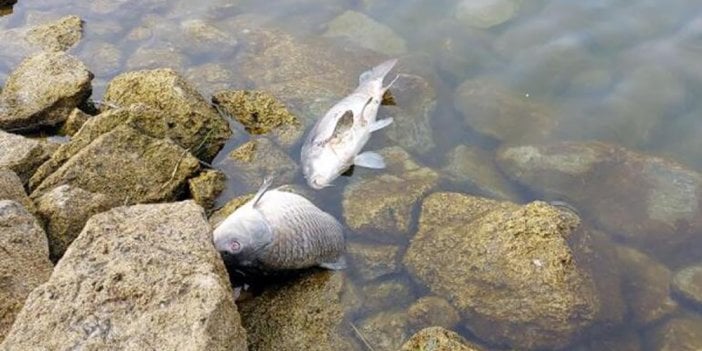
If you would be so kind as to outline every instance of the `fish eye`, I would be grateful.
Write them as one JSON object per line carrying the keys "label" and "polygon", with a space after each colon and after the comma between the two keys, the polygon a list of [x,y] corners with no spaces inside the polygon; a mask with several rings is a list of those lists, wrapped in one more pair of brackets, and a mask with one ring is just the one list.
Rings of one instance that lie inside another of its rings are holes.
{"label": "fish eye", "polygon": [[231,241],[229,245],[229,249],[232,254],[235,254],[241,251],[241,244],[237,241]]}

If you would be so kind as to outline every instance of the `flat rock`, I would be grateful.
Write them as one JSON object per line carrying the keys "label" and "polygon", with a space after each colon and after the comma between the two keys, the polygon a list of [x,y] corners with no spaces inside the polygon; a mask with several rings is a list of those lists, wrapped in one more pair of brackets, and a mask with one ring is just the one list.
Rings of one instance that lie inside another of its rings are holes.
{"label": "flat rock", "polygon": [[363,243],[348,241],[346,247],[346,253],[350,260],[354,271],[364,280],[372,280],[382,276],[398,272],[400,269],[400,247],[395,245],[388,245],[373,243]]}
{"label": "flat rock", "polygon": [[45,226],[49,244],[50,259],[55,262],[62,257],[64,253],[73,240],[77,237],[90,217],[98,213],[108,210],[116,205],[111,199],[102,194],[89,192],[70,185],[61,185],[39,197],[36,201],[37,211]]}
{"label": "flat rock", "polygon": [[42,25],[34,27],[27,32],[25,39],[29,42],[40,47],[44,50],[49,51],[66,51],[75,45],[82,37],[83,22],[78,16],[70,15],[61,18],[55,21]]}
{"label": "flat rock", "polygon": [[161,110],[168,117],[164,122],[166,126],[163,137],[167,135],[180,146],[187,149],[194,155],[209,162],[217,154],[231,134],[227,121],[219,115],[213,107],[195,90],[193,86],[172,69],[156,69],[124,73],[117,76],[109,83],[103,100],[118,106],[125,107],[133,104],[142,103]]}
{"label": "flat rock", "polygon": [[272,141],[265,137],[258,137],[247,142],[230,152],[226,159],[221,162],[218,166],[221,168],[234,179],[238,180],[239,184],[237,184],[243,188],[236,192],[240,194],[247,192],[254,191],[259,188],[264,178],[272,175],[276,175],[276,182],[283,183],[289,183],[293,181],[299,167],[283,150]]}
{"label": "flat rock", "polygon": [[464,338],[452,331],[437,326],[423,329],[416,333],[402,345],[401,351],[431,350],[434,351],[482,351],[483,348],[468,342]]}
{"label": "flat rock", "polygon": [[400,37],[389,27],[379,22],[360,12],[349,10],[340,15],[327,24],[327,30],[322,36],[334,38],[341,37],[361,47],[391,56],[404,54],[407,50],[405,40]]}
{"label": "flat rock", "polygon": [[557,348],[566,346],[596,321],[601,308],[600,295],[589,271],[584,267],[579,266],[567,241],[581,241],[580,220],[576,215],[539,202],[522,205],[485,199],[456,193],[434,193],[423,201],[418,233],[412,240],[403,261],[410,274],[434,294],[448,299],[467,321],[467,327],[479,337],[497,344],[504,344],[521,349]]}
{"label": "flat rock", "polygon": [[[529,145],[506,147],[498,151],[498,165],[511,178],[548,198],[566,200],[589,214],[609,234],[617,236],[655,255],[664,262],[674,261],[680,257],[699,258],[699,233],[702,228],[702,211],[699,206],[702,189],[702,175],[672,161],[632,151],[615,145],[593,142],[563,142],[541,145]],[[689,250],[691,256],[683,255],[680,250]]]}
{"label": "flat rock", "polygon": [[405,238],[409,235],[412,210],[417,202],[437,184],[439,174],[428,168],[420,165],[413,160],[409,154],[399,147],[389,147],[378,151],[385,159],[387,167],[382,174],[373,174],[372,177],[355,176],[344,190],[342,205],[344,220],[350,229],[361,234],[371,235],[376,238],[380,235],[392,238]]}
{"label": "flat rock", "polygon": [[[428,80],[421,76],[410,74],[402,74],[392,86],[390,90],[397,106],[385,106],[379,114],[378,119],[393,117],[394,121],[384,132],[390,140],[410,152],[418,154],[425,154],[435,147],[431,122],[434,113],[436,109],[437,99],[435,88]],[[388,82],[395,77],[391,73]],[[401,67],[396,71],[402,71]]]}
{"label": "flat rock", "polygon": [[675,274],[672,282],[672,286],[677,295],[687,302],[691,302],[699,306],[702,306],[702,265],[692,265],[679,270]]}
{"label": "flat rock", "polygon": [[457,3],[454,13],[457,19],[466,25],[472,27],[484,29],[490,28],[506,22],[513,18],[518,12],[520,5],[520,1],[514,0],[464,0]]}
{"label": "flat rock", "polygon": [[194,178],[188,179],[189,191],[191,196],[199,205],[206,209],[211,209],[214,205],[215,200],[225,187],[226,176],[223,172],[216,170],[204,170],[201,174]]}
{"label": "flat rock", "polygon": [[188,178],[197,173],[199,166],[198,160],[185,150],[168,139],[158,139],[147,136],[126,125],[122,125],[98,137],[47,177],[32,191],[31,198],[37,199],[57,186],[69,184],[89,192],[107,195],[112,200],[121,203],[133,203],[156,202],[173,200],[185,190]]}
{"label": "flat rock", "polygon": [[448,153],[441,172],[443,177],[454,183],[474,189],[479,193],[489,197],[497,199],[517,201],[520,197],[517,191],[507,178],[502,174],[494,160],[494,155],[487,151],[476,146],[462,145],[458,145]]}
{"label": "flat rock", "polygon": [[0,128],[8,131],[17,130],[30,130],[46,126],[54,126],[65,121],[72,110],[87,99],[91,92],[91,81],[93,76],[82,62],[72,56],[62,52],[42,52],[24,60],[8,77],[4,88],[0,94]]}
{"label": "flat rock", "polygon": [[698,316],[688,316],[679,318],[672,319],[665,323],[646,335],[650,341],[650,345],[654,345],[652,349],[660,351],[690,351],[702,349],[702,319]]}
{"label": "flat rock", "polygon": [[37,213],[33,203],[27,195],[21,180],[13,171],[6,168],[0,167],[0,200],[9,200],[14,201],[22,205],[27,210],[32,213]]}
{"label": "flat rock", "polygon": [[4,151],[0,155],[0,167],[4,167],[13,171],[19,176],[23,183],[26,183],[39,166],[51,156],[54,150],[47,143],[34,139],[30,139],[25,137],[0,130],[0,149]]}
{"label": "flat rock", "polygon": [[241,326],[224,265],[211,243],[211,231],[201,208],[191,201],[176,203],[120,207],[92,217],[58,264],[49,280],[32,292],[0,350],[32,349],[39,347],[50,349],[67,349],[71,348],[96,349],[142,350],[146,344],[165,350],[181,350],[184,346],[189,350],[247,350],[244,330]]}
{"label": "flat rock", "polygon": [[17,315],[25,302],[28,295],[38,286],[48,280],[53,268],[48,256],[48,248],[46,236],[36,219],[18,203],[10,200],[0,200],[0,225],[3,229],[0,233],[0,282],[0,311],[0,343],[5,339]]}
{"label": "flat rock", "polygon": [[437,296],[430,295],[422,297],[417,300],[409,307],[407,312],[410,325],[416,329],[420,329],[435,326],[451,329],[455,328],[459,323],[461,318],[457,310],[445,299]]}

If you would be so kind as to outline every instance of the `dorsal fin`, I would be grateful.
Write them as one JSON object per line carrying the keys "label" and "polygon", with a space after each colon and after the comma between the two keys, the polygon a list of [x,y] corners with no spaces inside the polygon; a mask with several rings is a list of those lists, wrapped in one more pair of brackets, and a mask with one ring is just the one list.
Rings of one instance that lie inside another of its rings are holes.
{"label": "dorsal fin", "polygon": [[258,203],[262,197],[269,189],[272,184],[274,177],[272,176],[266,176],[268,177],[264,178],[263,182],[256,194],[254,196],[252,200],[252,207],[255,207]]}

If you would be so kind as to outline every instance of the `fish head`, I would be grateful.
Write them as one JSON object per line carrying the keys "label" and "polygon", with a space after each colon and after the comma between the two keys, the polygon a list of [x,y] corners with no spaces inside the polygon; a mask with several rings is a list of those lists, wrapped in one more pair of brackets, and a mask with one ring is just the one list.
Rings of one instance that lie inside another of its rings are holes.
{"label": "fish head", "polygon": [[336,153],[330,147],[312,146],[307,153],[303,153],[302,162],[302,171],[309,186],[318,190],[330,186],[335,179],[348,168]]}
{"label": "fish head", "polygon": [[272,230],[261,213],[249,204],[246,204],[235,211],[213,231],[213,241],[216,249],[221,253],[234,259],[239,265],[246,266],[251,265],[256,259],[261,250],[271,243],[273,238]]}

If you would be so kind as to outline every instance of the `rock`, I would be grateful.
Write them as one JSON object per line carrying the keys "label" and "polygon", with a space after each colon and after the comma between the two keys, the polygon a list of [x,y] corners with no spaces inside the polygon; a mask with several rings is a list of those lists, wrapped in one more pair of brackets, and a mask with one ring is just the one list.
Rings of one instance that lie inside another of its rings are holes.
{"label": "rock", "polygon": [[421,298],[414,302],[408,309],[408,319],[411,326],[416,330],[433,326],[437,326],[449,329],[454,329],[459,323],[461,319],[458,312],[446,299],[436,296],[429,295]]}
{"label": "rock", "polygon": [[342,350],[350,350],[347,339],[343,331],[343,313],[340,297],[344,284],[344,278],[342,272],[326,271],[311,272],[298,279],[280,284],[265,291],[261,295],[249,300],[241,301],[240,306],[243,324],[248,334],[248,339],[251,350],[307,350],[311,351]]}
{"label": "rock", "polygon": [[38,46],[47,51],[66,51],[77,43],[82,38],[83,22],[78,16],[70,15],[53,22],[43,25],[35,27],[28,31],[26,38],[27,41]]}
{"label": "rock", "polygon": [[454,104],[457,110],[462,113],[467,126],[481,133],[502,141],[515,142],[522,140],[540,140],[549,135],[556,125],[555,115],[551,108],[543,103],[510,89],[497,81],[482,78],[465,80],[457,89],[454,98]]}
{"label": "rock", "polygon": [[183,36],[179,36],[180,40],[176,42],[182,47],[183,52],[192,55],[204,55],[202,54],[214,55],[218,54],[223,55],[234,52],[238,42],[236,36],[232,35],[201,19],[190,19],[180,23],[180,28],[182,32]]}
{"label": "rock", "polygon": [[79,188],[68,185],[61,185],[39,197],[36,201],[39,217],[44,221],[49,243],[49,257],[54,262],[61,258],[68,247],[78,235],[89,218],[98,213],[108,210],[116,205],[106,196],[102,194],[89,192]]}
{"label": "rock", "polygon": [[677,295],[687,302],[691,302],[699,306],[702,306],[702,265],[693,265],[684,268],[676,272],[672,282],[672,287]]}
{"label": "rock", "polygon": [[30,292],[49,278],[53,267],[48,258],[48,247],[46,237],[39,224],[33,216],[18,203],[10,200],[0,200],[0,225],[3,229],[0,233],[0,301],[0,344],[7,335],[16,317]]}
{"label": "rock", "polygon": [[77,59],[63,52],[42,52],[26,59],[10,74],[0,96],[0,128],[6,130],[30,130],[46,126],[54,126],[65,121],[72,110],[87,99],[91,92],[91,87],[90,83],[93,77],[84,64]]}
{"label": "rock", "polygon": [[447,179],[455,183],[465,186],[489,197],[497,199],[517,201],[520,197],[518,193],[511,183],[504,176],[497,167],[494,161],[494,156],[487,151],[483,150],[476,146],[464,145],[459,145],[448,153],[442,172]]}
{"label": "rock", "polygon": [[88,120],[91,116],[88,114],[77,108],[75,108],[70,114],[60,130],[60,134],[71,136],[78,132],[78,131]]}
{"label": "rock", "polygon": [[236,149],[229,153],[226,159],[219,165],[225,173],[232,175],[232,178],[237,180],[239,185],[244,187],[237,192],[239,194],[254,191],[259,188],[264,178],[272,175],[276,175],[276,182],[283,183],[289,183],[293,181],[299,167],[289,156],[269,139],[264,137],[259,137],[243,144]]}
{"label": "rock", "polygon": [[360,290],[362,298],[361,309],[368,311],[381,311],[394,308],[398,308],[409,305],[415,298],[411,288],[410,282],[404,279],[389,279],[367,283],[362,286]]}
{"label": "rock", "polygon": [[127,70],[132,71],[144,70],[167,69],[177,71],[181,71],[188,66],[188,60],[186,56],[168,43],[158,47],[148,47],[142,46],[138,47],[126,61],[126,66]]}
{"label": "rock", "polygon": [[596,321],[601,308],[600,295],[587,267],[581,267],[567,241],[580,241],[585,234],[577,216],[541,202],[518,205],[454,193],[435,193],[424,199],[417,233],[411,242],[403,261],[410,274],[434,294],[448,299],[467,321],[467,327],[479,337],[497,344],[505,344],[521,349],[557,348],[566,346]]}
{"label": "rock", "polygon": [[402,345],[401,351],[414,351],[421,350],[444,351],[480,351],[484,349],[468,342],[461,336],[454,332],[438,326],[436,327],[430,327],[423,329],[416,333]]}
{"label": "rock", "polygon": [[436,92],[434,88],[425,78],[416,75],[404,74],[393,84],[390,91],[396,102],[396,106],[385,106],[378,118],[394,117],[394,121],[386,130],[387,137],[399,146],[413,153],[420,154],[425,154],[435,147],[430,121],[436,110]]}
{"label": "rock", "polygon": [[81,45],[80,55],[96,76],[105,78],[115,76],[119,71],[122,66],[123,54],[117,46],[105,41],[95,41],[93,40]]}
{"label": "rock", "polygon": [[140,350],[146,345],[156,345],[160,349],[182,349],[185,344],[189,350],[246,350],[245,332],[241,326],[224,265],[211,243],[211,230],[200,207],[191,201],[176,203],[120,207],[92,217],[57,265],[49,281],[32,292],[0,350],[30,349],[41,346],[53,349],[66,349],[70,348]]}
{"label": "rock", "polygon": [[702,319],[698,316],[685,317],[672,319],[646,335],[650,340],[648,345],[653,345],[652,349],[660,351],[692,351],[702,349]]}
{"label": "rock", "polygon": [[254,197],[254,193],[249,193],[234,198],[226,203],[223,207],[213,212],[209,219],[209,221],[212,227],[215,228],[225,219],[238,208],[240,207],[248,201]]}
{"label": "rock", "polygon": [[36,209],[33,202],[30,200],[25,191],[21,180],[13,171],[6,168],[0,167],[0,200],[9,200],[14,201],[22,205],[27,210],[32,213],[36,213]]}
{"label": "rock", "polygon": [[104,100],[118,106],[127,106],[138,103],[143,103],[160,110],[167,115],[165,133],[178,144],[200,158],[209,161],[217,154],[231,134],[227,121],[220,116],[194,88],[177,73],[170,69],[158,69],[153,70],[124,73],[116,77],[109,83]]}
{"label": "rock", "polygon": [[383,311],[366,318],[356,323],[358,332],[375,351],[394,351],[399,349],[404,341],[410,336],[407,329],[407,314],[403,311]]}
{"label": "rock", "polygon": [[394,238],[404,238],[408,236],[412,218],[411,213],[415,203],[419,200],[436,185],[438,178],[437,173],[430,169],[417,164],[405,151],[398,147],[389,147],[378,151],[385,159],[387,167],[382,174],[374,174],[370,177],[355,176],[344,190],[343,199],[343,216],[347,226],[353,231],[375,237],[384,236]]}
{"label": "rock", "polygon": [[[701,175],[672,161],[631,151],[614,145],[594,142],[563,142],[534,146],[530,145],[507,147],[498,152],[498,165],[511,178],[548,198],[565,199],[592,216],[595,221],[610,234],[618,236],[648,252],[654,253],[658,258],[665,262],[678,260],[682,257],[700,257],[698,239],[702,224],[699,205],[702,181]],[[690,256],[683,255],[680,250],[690,250]]]}
{"label": "rock", "polygon": [[203,95],[208,96],[215,92],[231,88],[232,86],[232,82],[235,82],[236,78],[231,68],[219,63],[206,63],[204,64],[188,68],[186,72],[186,79],[192,82],[195,86]]}
{"label": "rock", "polygon": [[6,167],[13,171],[19,176],[24,184],[29,178],[43,162],[47,160],[52,154],[52,149],[48,144],[35,139],[31,139],[27,138],[0,130],[0,150],[4,150],[0,155],[0,167]]}
{"label": "rock", "polygon": [[502,24],[512,19],[519,11],[520,2],[515,0],[463,0],[458,3],[454,11],[456,18],[466,25],[472,27],[486,29]]}
{"label": "rock", "polygon": [[283,147],[289,148],[301,138],[304,131],[298,118],[293,114],[280,102],[275,97],[264,91],[229,90],[219,92],[214,94],[212,101],[242,124],[248,133],[256,135],[272,133],[273,139]]}
{"label": "rock", "polygon": [[356,273],[365,281],[373,280],[382,276],[398,272],[400,268],[399,264],[400,258],[400,247],[395,245],[388,245],[373,243],[360,243],[352,241],[348,241],[346,245],[346,252],[351,261],[351,265]]}
{"label": "rock", "polygon": [[98,137],[41,182],[31,194],[32,199],[37,199],[57,186],[68,184],[92,193],[100,193],[106,195],[113,201],[130,204],[137,203],[166,201],[174,199],[185,190],[186,180],[199,171],[199,161],[189,153],[168,139],[158,139],[147,136],[128,126],[122,125]]}
{"label": "rock", "polygon": [[643,346],[639,332],[635,330],[630,330],[617,330],[614,332],[607,335],[590,338],[587,342],[583,342],[583,346],[573,348],[574,350],[583,351],[638,351],[647,350]]}
{"label": "rock", "polygon": [[668,268],[642,253],[634,249],[619,246],[617,250],[619,261],[623,271],[622,275],[624,284],[623,293],[627,298],[632,321],[640,325],[650,324],[664,318],[674,312],[678,306],[676,302],[671,299],[670,292],[670,285],[672,278],[672,274]]}
{"label": "rock", "polygon": [[189,179],[188,181],[190,193],[194,200],[201,206],[206,209],[213,208],[216,197],[221,193],[225,186],[226,177],[223,172],[216,170],[207,170],[202,172],[199,176]]}
{"label": "rock", "polygon": [[389,27],[376,21],[364,14],[356,11],[348,10],[327,24],[327,30],[322,36],[334,38],[341,37],[361,47],[369,49],[387,55],[392,56],[404,54],[407,50],[405,40],[400,37]]}

